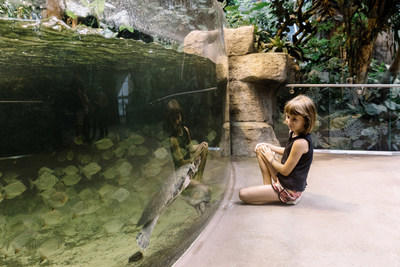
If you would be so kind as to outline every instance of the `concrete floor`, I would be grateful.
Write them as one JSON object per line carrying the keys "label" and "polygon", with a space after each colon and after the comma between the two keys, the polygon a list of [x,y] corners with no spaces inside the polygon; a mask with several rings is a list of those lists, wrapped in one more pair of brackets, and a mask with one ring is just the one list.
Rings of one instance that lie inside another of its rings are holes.
{"label": "concrete floor", "polygon": [[296,206],[270,205],[253,206],[242,204],[238,198],[238,190],[243,187],[262,183],[261,175],[255,158],[238,159],[232,160],[233,172],[228,191],[222,204],[205,229],[181,258],[173,266],[209,267],[288,266],[363,266],[400,266],[400,156],[363,156],[316,154],[309,175],[307,188],[300,203]]}

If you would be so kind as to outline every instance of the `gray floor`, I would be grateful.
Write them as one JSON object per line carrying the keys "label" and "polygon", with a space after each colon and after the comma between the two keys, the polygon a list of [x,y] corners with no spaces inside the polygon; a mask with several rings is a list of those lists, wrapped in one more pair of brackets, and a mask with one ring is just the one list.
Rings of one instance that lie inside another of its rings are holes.
{"label": "gray floor", "polygon": [[243,205],[238,198],[238,190],[245,186],[261,184],[262,180],[256,159],[233,159],[233,173],[228,192],[221,206],[205,229],[191,247],[178,261],[175,266],[228,267],[241,266],[359,266],[400,266],[400,156],[361,156],[316,154],[310,172],[307,188],[300,203],[296,206],[268,205],[257,206]]}

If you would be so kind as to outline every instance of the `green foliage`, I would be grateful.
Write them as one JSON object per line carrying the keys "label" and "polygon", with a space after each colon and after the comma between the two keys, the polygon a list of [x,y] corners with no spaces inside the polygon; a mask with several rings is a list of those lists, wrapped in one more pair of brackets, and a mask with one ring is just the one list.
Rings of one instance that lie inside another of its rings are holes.
{"label": "green foliage", "polygon": [[35,7],[33,6],[29,3],[22,2],[22,4],[19,4],[7,1],[0,1],[0,17],[18,18],[21,19],[32,19],[32,15],[35,14]]}
{"label": "green foliage", "polygon": [[69,17],[73,19],[77,19],[77,15],[73,12],[69,10],[66,10],[65,14]]}
{"label": "green foliage", "polygon": [[257,28],[264,30],[262,31],[272,32],[276,30],[272,26],[273,22],[276,18],[271,12],[270,8],[270,3],[266,2],[254,3],[250,0],[243,0],[236,4],[225,7],[226,18],[229,26],[232,28],[236,28],[242,26],[249,25],[253,25]]}
{"label": "green foliage", "polygon": [[134,32],[134,28],[130,26],[121,25],[119,28],[119,30],[120,32],[124,30],[127,30],[132,33]]}
{"label": "green foliage", "polygon": [[99,17],[103,14],[105,5],[105,0],[92,0],[94,1],[86,0],[80,0],[83,5],[87,7],[95,13],[97,17]]}

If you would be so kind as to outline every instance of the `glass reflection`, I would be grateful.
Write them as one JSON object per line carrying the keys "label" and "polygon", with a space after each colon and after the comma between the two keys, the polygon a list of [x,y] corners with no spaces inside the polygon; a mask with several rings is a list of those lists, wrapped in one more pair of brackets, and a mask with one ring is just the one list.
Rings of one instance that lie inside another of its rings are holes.
{"label": "glass reflection", "polygon": [[[294,92],[289,92],[282,90],[278,95],[279,106],[282,106],[293,95],[301,93],[308,95],[314,100],[318,108],[318,112],[319,116],[316,129],[313,134],[313,143],[316,148],[325,149],[354,150],[391,151],[398,151],[400,148],[399,136],[400,130],[398,119],[399,107],[397,103],[400,101],[399,92],[399,88],[364,87],[360,88],[354,87],[333,88],[325,87],[320,88],[299,88]],[[275,128],[278,138],[284,136],[285,132],[280,115],[275,116]]]}
{"label": "glass reflection", "polygon": [[[168,264],[189,245],[203,224],[215,209],[224,191],[224,180],[227,160],[220,157],[218,150],[208,152],[204,143],[193,147],[202,160],[189,162],[180,166],[176,165],[171,148],[170,133],[164,129],[167,102],[166,96],[177,93],[184,121],[193,141],[203,140],[215,148],[221,142],[222,100],[225,93],[217,84],[215,63],[202,57],[186,54],[152,43],[146,44],[132,40],[106,39],[100,36],[82,36],[49,30],[43,31],[26,27],[18,22],[0,20],[0,39],[0,47],[4,55],[0,60],[0,122],[4,130],[0,132],[1,141],[0,180],[0,266],[125,266],[131,256],[141,249],[135,239],[149,221],[153,222],[148,245],[133,266],[156,266],[156,263]],[[171,196],[169,189],[181,185],[167,204],[155,207],[169,207],[159,212],[159,220],[150,220],[147,211],[155,211],[153,202],[157,195]],[[193,180],[195,175],[199,185],[176,183],[179,177]],[[183,94],[188,91],[200,91],[205,88],[216,89],[194,94]],[[24,42],[31,44],[28,49]]]}

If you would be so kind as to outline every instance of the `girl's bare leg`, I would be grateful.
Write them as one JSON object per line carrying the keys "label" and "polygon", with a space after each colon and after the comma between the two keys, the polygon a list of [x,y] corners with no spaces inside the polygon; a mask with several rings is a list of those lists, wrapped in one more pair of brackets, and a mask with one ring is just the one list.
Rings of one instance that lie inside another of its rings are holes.
{"label": "girl's bare leg", "polygon": [[263,178],[263,185],[272,184],[272,179],[275,180],[276,180],[277,172],[267,160],[264,155],[260,152],[256,152],[257,159],[260,167]]}
{"label": "girl's bare leg", "polygon": [[271,185],[260,185],[258,186],[254,186],[240,189],[239,194],[239,198],[244,202],[248,204],[253,204],[258,205],[263,204],[274,203],[279,202],[278,194],[275,192]]}
{"label": "girl's bare leg", "polygon": [[272,180],[276,180],[277,171],[276,171],[261,152],[256,152],[257,157],[263,178],[264,185],[248,187],[246,188],[242,188],[239,192],[239,198],[244,202],[250,204],[264,204],[278,202],[280,201],[278,195],[274,190],[271,185],[272,184]]}
{"label": "girl's bare leg", "polygon": [[205,147],[200,147],[197,149],[201,149],[200,158],[201,158],[201,162],[198,168],[198,171],[193,179],[200,181],[202,181],[204,171],[207,159],[208,151],[208,146],[203,146]]}

